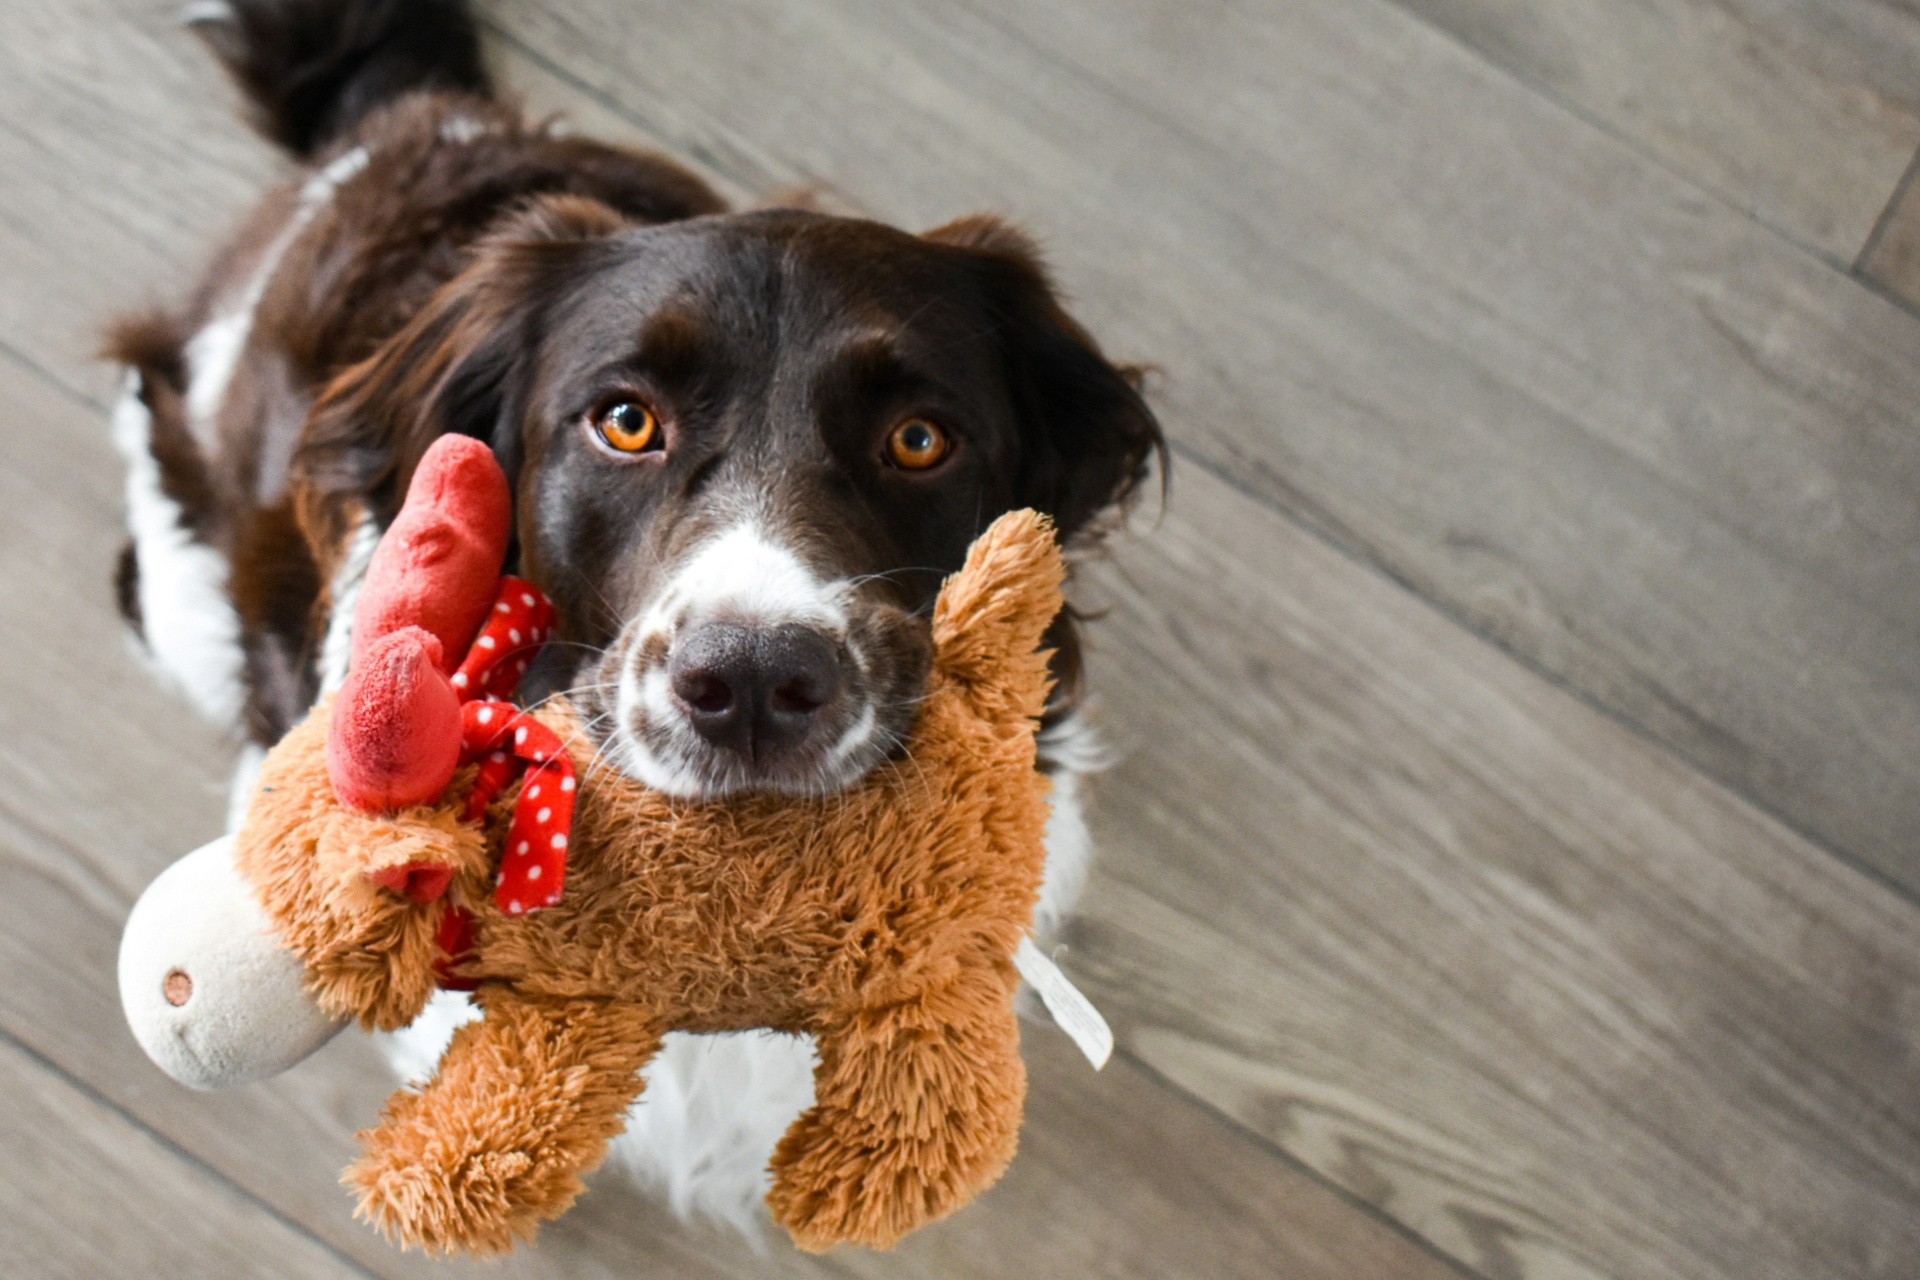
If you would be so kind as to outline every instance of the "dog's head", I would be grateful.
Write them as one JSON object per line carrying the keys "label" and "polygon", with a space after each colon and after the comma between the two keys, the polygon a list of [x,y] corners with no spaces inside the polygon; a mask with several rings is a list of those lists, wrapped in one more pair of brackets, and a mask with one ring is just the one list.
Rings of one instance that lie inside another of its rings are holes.
{"label": "dog's head", "polygon": [[[973,218],[918,236],[859,220],[780,210],[635,228],[594,202],[559,197],[536,204],[478,247],[470,266],[397,336],[330,386],[309,420],[299,468],[312,493],[361,496],[389,518],[422,449],[441,431],[460,431],[489,441],[515,483],[519,568],[559,606],[562,663],[548,683],[570,689],[612,760],[645,784],[695,797],[742,789],[812,792],[845,787],[896,749],[911,723],[930,657],[929,611],[941,579],[961,565],[970,540],[1006,509],[1037,506],[1070,538],[1134,489],[1162,438],[1129,372],[1111,364],[1058,303],[1029,243],[998,221]],[[1054,639],[1073,645],[1064,619]]]}

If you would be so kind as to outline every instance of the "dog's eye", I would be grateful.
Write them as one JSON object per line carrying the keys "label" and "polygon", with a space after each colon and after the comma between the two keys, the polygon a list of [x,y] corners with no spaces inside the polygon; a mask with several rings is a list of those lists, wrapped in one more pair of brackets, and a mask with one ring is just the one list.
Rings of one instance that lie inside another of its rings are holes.
{"label": "dog's eye", "polygon": [[926,470],[938,464],[949,452],[950,444],[947,434],[940,427],[923,418],[910,418],[897,425],[887,439],[887,455],[892,464],[905,470]]}
{"label": "dog's eye", "polygon": [[637,453],[661,447],[659,422],[654,412],[643,404],[631,401],[621,401],[599,412],[593,423],[595,431],[608,446],[623,453]]}

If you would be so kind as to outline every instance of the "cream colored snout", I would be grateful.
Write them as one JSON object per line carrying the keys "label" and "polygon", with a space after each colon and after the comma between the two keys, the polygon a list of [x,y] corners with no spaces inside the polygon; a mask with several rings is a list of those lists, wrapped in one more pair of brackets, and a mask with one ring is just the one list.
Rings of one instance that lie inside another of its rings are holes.
{"label": "cream colored snout", "polygon": [[124,1012],[137,1041],[153,1061],[177,1081],[194,1089],[211,1090],[261,1080],[286,1070],[325,1044],[346,1024],[324,1014],[305,990],[302,964],[276,937],[231,860],[232,837],[222,837],[188,854],[159,875],[136,901],[124,929],[118,961],[118,977]]}

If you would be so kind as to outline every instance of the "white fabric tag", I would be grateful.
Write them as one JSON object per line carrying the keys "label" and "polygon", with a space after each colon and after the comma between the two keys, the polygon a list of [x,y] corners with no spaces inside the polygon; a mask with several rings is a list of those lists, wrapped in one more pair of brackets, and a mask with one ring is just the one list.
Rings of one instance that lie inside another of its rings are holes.
{"label": "white fabric tag", "polygon": [[1094,1005],[1079,991],[1050,958],[1041,951],[1030,936],[1023,938],[1013,957],[1017,972],[1037,991],[1057,1025],[1069,1036],[1096,1070],[1102,1068],[1110,1057],[1114,1044],[1111,1030]]}

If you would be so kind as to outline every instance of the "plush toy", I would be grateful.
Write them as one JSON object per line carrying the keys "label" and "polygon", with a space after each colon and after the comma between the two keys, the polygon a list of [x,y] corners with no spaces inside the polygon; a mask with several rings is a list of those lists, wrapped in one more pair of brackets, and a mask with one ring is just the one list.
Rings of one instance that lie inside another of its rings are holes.
{"label": "plush toy", "polygon": [[745,795],[700,804],[666,798],[601,765],[564,700],[525,713],[504,700],[552,624],[550,608],[529,585],[497,575],[507,542],[509,497],[496,463],[477,442],[449,436],[430,449],[369,568],[356,611],[348,681],[268,754],[242,828],[162,875],[130,916],[121,959],[122,999],[142,1045],[178,1078],[204,1086],[262,1077],[291,1064],[347,1021],[389,1030],[410,1022],[440,984],[472,990],[485,1016],[457,1031],[432,1081],[394,1095],[346,1176],[366,1216],[395,1238],[437,1251],[501,1252],[568,1207],[641,1088],[641,1070],[666,1032],[774,1028],[817,1038],[816,1099],[776,1148],[768,1205],[806,1249],[847,1241],[883,1246],[964,1203],[998,1178],[1014,1151],[1025,1086],[1012,1000],[1044,862],[1045,778],[1035,770],[1035,725],[1049,685],[1040,637],[1060,606],[1061,561],[1046,520],[1028,511],[1002,516],[978,541],[936,602],[933,673],[905,758],[847,792],[821,798]]}

